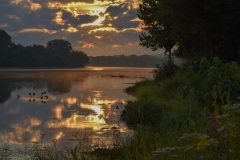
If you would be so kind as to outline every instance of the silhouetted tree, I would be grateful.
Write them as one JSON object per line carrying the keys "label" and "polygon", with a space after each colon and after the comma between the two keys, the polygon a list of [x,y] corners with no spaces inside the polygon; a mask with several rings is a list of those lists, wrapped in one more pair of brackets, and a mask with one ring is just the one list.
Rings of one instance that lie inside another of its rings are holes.
{"label": "silhouetted tree", "polygon": [[47,44],[47,48],[41,45],[37,45],[35,44],[31,46],[27,46],[25,47],[21,45],[17,45],[11,42],[11,38],[5,31],[1,30],[0,31],[0,67],[84,67],[84,65],[88,63],[88,58],[86,54],[80,51],[73,51],[72,48],[71,43],[67,41],[63,40],[53,40],[48,42]]}
{"label": "silhouetted tree", "polygon": [[[239,63],[240,39],[239,41],[240,31],[240,19],[239,21],[240,13],[240,1],[236,0],[184,0],[143,0],[138,11],[139,18],[142,20],[143,28],[147,31],[140,36],[141,44],[146,47],[165,48],[167,46],[173,47],[175,45],[177,49],[175,52],[177,56],[185,58],[198,58],[203,56],[210,57],[218,56],[227,61],[237,60]],[[169,40],[175,43],[166,43],[171,45],[166,45],[163,42],[168,42]]]}
{"label": "silhouetted tree", "polygon": [[7,32],[3,31],[5,30],[0,30],[0,53],[3,53],[9,51],[10,48],[12,44],[11,40],[11,36],[8,35]]}
{"label": "silhouetted tree", "polygon": [[144,30],[139,37],[140,39],[140,45],[141,45],[147,48],[151,48],[154,51],[158,49],[159,48],[164,48],[165,50],[165,56],[167,53],[169,58],[168,61],[171,62],[172,60],[172,49],[176,43],[175,39],[171,36],[171,27],[169,23],[169,18],[164,17],[162,14],[158,14],[159,10],[159,4],[158,6],[159,1],[155,0],[143,0],[141,4],[139,5],[138,16],[142,21],[141,23]]}

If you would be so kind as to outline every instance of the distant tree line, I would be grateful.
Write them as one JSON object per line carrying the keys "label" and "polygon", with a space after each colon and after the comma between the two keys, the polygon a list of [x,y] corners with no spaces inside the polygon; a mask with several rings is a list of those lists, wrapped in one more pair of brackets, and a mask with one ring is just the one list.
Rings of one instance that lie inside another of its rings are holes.
{"label": "distant tree line", "polygon": [[59,39],[52,40],[47,43],[46,47],[41,45],[34,45],[25,47],[19,44],[16,44],[11,41],[11,37],[4,30],[0,30],[0,67],[83,67],[90,62],[89,61],[88,57],[84,52],[80,51],[74,51],[72,48],[71,43],[65,40]]}
{"label": "distant tree line", "polygon": [[128,56],[124,55],[116,55],[112,56],[105,56],[89,57],[89,65],[94,66],[105,66],[118,67],[116,66],[125,67],[156,67],[156,63],[157,64],[161,63],[161,61],[166,61],[162,58],[148,55],[139,55],[141,56],[133,55]]}

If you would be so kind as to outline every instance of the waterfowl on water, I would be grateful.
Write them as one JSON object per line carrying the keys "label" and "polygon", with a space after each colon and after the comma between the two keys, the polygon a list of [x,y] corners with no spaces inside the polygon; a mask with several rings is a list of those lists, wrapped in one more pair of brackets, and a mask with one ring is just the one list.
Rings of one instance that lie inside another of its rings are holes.
{"label": "waterfowl on water", "polygon": [[47,93],[45,92],[47,91],[44,91],[43,90],[42,95]]}

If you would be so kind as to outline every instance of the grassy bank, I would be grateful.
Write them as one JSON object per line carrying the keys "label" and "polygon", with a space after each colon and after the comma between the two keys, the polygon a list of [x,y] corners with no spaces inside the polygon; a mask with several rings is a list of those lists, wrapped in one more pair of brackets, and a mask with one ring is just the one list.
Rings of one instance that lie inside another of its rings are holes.
{"label": "grassy bank", "polygon": [[184,64],[178,68],[160,68],[155,71],[155,80],[141,82],[132,87],[126,89],[127,92],[136,96],[136,100],[128,103],[122,114],[122,119],[131,127],[141,126],[145,133],[140,139],[136,139],[142,147],[141,155],[135,159],[223,159],[239,159],[240,139],[239,135],[240,131],[240,105],[238,100],[240,91],[240,73],[239,66],[235,63],[223,63],[220,59],[214,58],[211,62],[204,58],[200,62],[198,66],[194,66],[191,64]]}

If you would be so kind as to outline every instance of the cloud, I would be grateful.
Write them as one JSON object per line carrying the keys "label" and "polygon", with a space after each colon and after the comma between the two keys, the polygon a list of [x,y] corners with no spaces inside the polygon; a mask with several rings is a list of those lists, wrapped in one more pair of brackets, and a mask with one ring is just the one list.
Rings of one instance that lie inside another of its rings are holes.
{"label": "cloud", "polygon": [[115,32],[119,33],[120,31],[119,32],[116,28],[110,27],[101,27],[103,28],[99,28],[88,31],[88,34],[90,34],[98,32]]}
{"label": "cloud", "polygon": [[65,23],[65,22],[62,17],[63,14],[62,11],[60,11],[56,13],[56,17],[52,20],[55,22],[60,25],[64,25]]}
{"label": "cloud", "polygon": [[112,48],[121,48],[123,46],[121,45],[112,45]]}
{"label": "cloud", "polygon": [[16,5],[23,8],[28,9],[32,11],[35,11],[42,8],[41,4],[32,2],[31,0],[12,0],[9,2],[13,5]]}
{"label": "cloud", "polygon": [[87,14],[90,15],[97,15],[97,16],[106,11],[106,9],[111,3],[112,2],[104,1],[94,1],[94,3],[75,2],[73,2],[65,4],[57,2],[50,2],[48,3],[48,7],[51,9],[58,9],[67,11],[71,13],[75,16]]}
{"label": "cloud", "polygon": [[115,45],[117,44],[113,45],[112,44],[112,48],[120,48],[133,47],[140,44],[138,43],[140,42],[131,42],[133,43],[129,43],[126,45]]}
{"label": "cloud", "polygon": [[119,30],[113,27],[104,27],[100,28],[89,30],[88,34],[91,34],[99,32],[113,32],[120,33],[128,31],[133,31],[140,32],[143,30],[139,27],[135,28],[125,28],[121,30]]}
{"label": "cloud", "polygon": [[104,37],[102,36],[94,36],[98,39],[102,39]]}
{"label": "cloud", "polygon": [[77,42],[82,45],[81,48],[86,48],[84,49],[88,48],[86,49],[93,48],[98,48],[95,46],[93,45],[95,44],[82,41]]}
{"label": "cloud", "polygon": [[2,23],[1,25],[0,23],[0,27],[4,28],[8,27],[8,24],[6,23]]}
{"label": "cloud", "polygon": [[[116,29],[121,30],[125,28],[137,28],[139,26],[140,22],[135,20],[137,19],[137,10],[134,10],[128,11],[126,7],[124,7],[118,6],[106,11],[107,15],[108,13],[109,15],[104,22],[106,24],[107,24],[111,23],[113,27],[118,28]],[[115,14],[114,9],[117,12],[122,13],[118,15]]]}
{"label": "cloud", "polygon": [[49,0],[49,2],[59,2],[64,4],[68,3],[77,2],[90,3],[94,3],[94,0]]}
{"label": "cloud", "polygon": [[19,31],[19,33],[34,32],[39,32],[49,34],[54,34],[58,32],[55,30],[42,29],[34,28],[25,28],[27,29],[23,29]]}
{"label": "cloud", "polygon": [[78,32],[78,29],[71,26],[70,26],[66,29],[62,29],[62,31],[63,31],[72,32],[70,33]]}
{"label": "cloud", "polygon": [[9,19],[18,20],[20,20],[22,18],[16,15],[9,15],[9,17],[8,15]]}
{"label": "cloud", "polygon": [[66,11],[62,11],[61,17],[62,21],[64,21],[65,24],[70,24],[75,27],[76,27],[80,26],[84,24],[92,23],[98,19],[98,16],[94,16],[86,14],[84,15],[80,15],[76,17],[74,17],[71,13]]}

